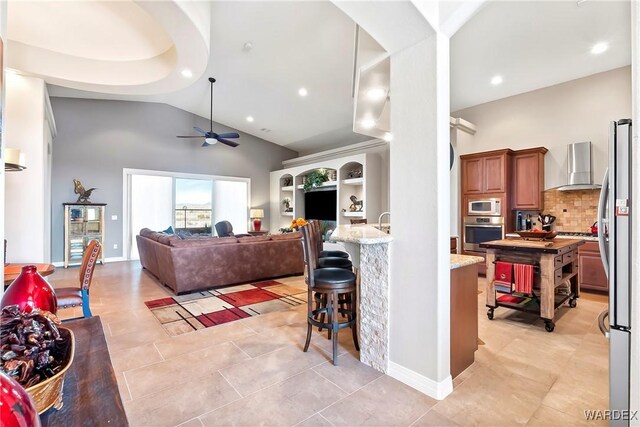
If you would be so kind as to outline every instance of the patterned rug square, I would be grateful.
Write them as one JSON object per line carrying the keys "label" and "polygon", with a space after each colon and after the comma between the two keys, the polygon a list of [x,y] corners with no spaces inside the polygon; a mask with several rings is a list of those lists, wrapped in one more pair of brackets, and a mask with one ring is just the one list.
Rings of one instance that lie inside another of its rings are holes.
{"label": "patterned rug square", "polygon": [[[255,283],[239,285],[171,297],[167,297],[144,302],[168,334],[174,336],[250,317],[277,311],[281,311],[306,303],[306,293],[305,289],[290,286],[274,280]],[[275,292],[271,292],[265,289],[273,286]]]}
{"label": "patterned rug square", "polygon": [[218,298],[235,306],[238,307],[280,298],[281,296],[277,294],[266,291],[262,289],[254,289],[252,290],[246,290],[238,292],[230,293],[218,296]]}

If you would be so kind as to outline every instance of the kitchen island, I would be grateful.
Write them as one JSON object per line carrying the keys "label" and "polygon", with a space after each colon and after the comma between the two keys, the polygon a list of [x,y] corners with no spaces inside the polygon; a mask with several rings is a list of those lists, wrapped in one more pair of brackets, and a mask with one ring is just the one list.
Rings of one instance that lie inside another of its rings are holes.
{"label": "kitchen island", "polygon": [[[579,284],[577,279],[578,267],[578,246],[585,244],[583,239],[558,239],[547,241],[531,241],[520,239],[507,239],[485,242],[479,246],[487,250],[486,265],[486,305],[488,309],[487,316],[491,321],[494,316],[494,312],[497,307],[502,307],[539,314],[541,318],[545,320],[545,329],[550,333],[555,329],[554,316],[555,312],[564,302],[568,301],[571,308],[575,307],[580,294]],[[514,303],[504,299],[496,298],[496,291],[494,283],[496,261],[501,261],[534,265],[533,295],[530,301]],[[565,286],[564,292],[555,292],[561,286]]]}

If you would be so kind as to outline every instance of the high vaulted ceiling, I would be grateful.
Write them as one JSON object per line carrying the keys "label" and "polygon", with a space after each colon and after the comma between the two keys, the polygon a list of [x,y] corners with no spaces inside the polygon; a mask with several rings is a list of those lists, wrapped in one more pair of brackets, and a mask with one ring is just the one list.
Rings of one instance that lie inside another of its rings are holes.
{"label": "high vaulted ceiling", "polygon": [[[209,118],[209,76],[216,77],[214,120],[300,152],[306,153],[367,140],[366,136],[354,134],[352,86],[355,23],[329,1],[201,2],[166,1],[74,2],[59,1],[35,2],[11,0],[9,4],[7,65],[42,77],[50,84],[50,95],[87,98],[133,100],[164,103]],[[570,1],[490,1],[451,39],[451,107],[453,111],[630,64],[630,22],[628,1]],[[597,56],[588,52],[594,43],[609,42],[609,50]],[[495,87],[488,82],[497,74],[505,80]],[[302,86],[309,92],[305,98],[297,94]],[[181,76],[185,68],[192,72],[192,77]]]}
{"label": "high vaulted ceiling", "polygon": [[[621,67],[631,63],[630,1],[501,1],[489,2],[451,38],[451,111],[457,110]],[[609,45],[609,49],[598,55],[590,53],[592,46],[603,41]],[[503,83],[494,86],[490,82],[493,77],[498,75],[503,77]]]}

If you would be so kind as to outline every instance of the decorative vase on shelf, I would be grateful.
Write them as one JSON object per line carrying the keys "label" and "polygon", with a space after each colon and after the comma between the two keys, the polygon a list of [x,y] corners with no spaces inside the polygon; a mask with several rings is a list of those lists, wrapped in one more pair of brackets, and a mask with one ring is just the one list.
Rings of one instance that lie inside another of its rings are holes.
{"label": "decorative vase on shelf", "polygon": [[57,310],[57,302],[54,291],[50,284],[37,272],[36,266],[32,265],[23,266],[21,273],[6,290],[3,296],[0,304],[0,308],[10,305],[18,305],[20,310],[28,313],[35,309],[45,310],[55,314]]}

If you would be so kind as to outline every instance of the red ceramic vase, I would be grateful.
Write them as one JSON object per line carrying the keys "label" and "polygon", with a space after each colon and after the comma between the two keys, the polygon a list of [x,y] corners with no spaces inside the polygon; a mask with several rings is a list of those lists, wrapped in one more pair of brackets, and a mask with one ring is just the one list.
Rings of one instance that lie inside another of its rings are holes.
{"label": "red ceramic vase", "polygon": [[17,382],[2,372],[0,372],[0,416],[2,427],[39,427],[41,426],[38,414],[35,405],[26,390]]}
{"label": "red ceramic vase", "polygon": [[29,313],[34,309],[39,309],[46,310],[55,314],[57,310],[57,302],[54,291],[50,284],[37,272],[36,266],[32,265],[23,266],[21,273],[6,290],[0,304],[0,308],[10,305],[18,305],[21,311]]}
{"label": "red ceramic vase", "polygon": [[257,218],[253,220],[254,230],[255,231],[260,231],[261,229],[261,219]]}

